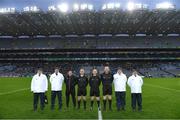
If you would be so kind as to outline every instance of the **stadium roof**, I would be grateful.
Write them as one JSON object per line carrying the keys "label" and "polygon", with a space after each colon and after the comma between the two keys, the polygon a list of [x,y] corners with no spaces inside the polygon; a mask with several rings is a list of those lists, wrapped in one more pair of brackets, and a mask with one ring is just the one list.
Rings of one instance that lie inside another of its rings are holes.
{"label": "stadium roof", "polygon": [[0,7],[14,7],[18,9],[16,10],[21,10],[26,6],[30,6],[35,5],[40,7],[41,9],[46,10],[47,10],[48,6],[59,4],[63,2],[65,2],[69,4],[74,3],[86,3],[93,4],[95,9],[98,10],[102,8],[103,4],[110,3],[120,3],[122,8],[125,7],[128,2],[140,3],[147,4],[150,9],[154,9],[156,6],[156,4],[164,2],[169,2],[173,4],[179,9],[180,7],[180,1],[178,0],[0,0]]}
{"label": "stadium roof", "polygon": [[[21,0],[21,2],[14,2],[20,0],[2,0],[0,7],[0,36],[49,36],[53,35],[68,36],[91,35],[89,36],[114,35],[120,36],[123,35],[135,35],[139,34],[152,35],[156,35],[161,34],[165,35],[170,34],[180,34],[180,11],[178,7],[180,0],[169,0],[165,2],[164,0],[146,0],[146,2],[141,0],[134,0],[123,2],[123,0],[119,1],[103,1],[91,0],[80,3],[80,0],[75,3],[69,0],[65,2],[61,1],[57,2],[60,4],[54,5],[57,1],[44,0],[33,0],[24,2]],[[10,4],[10,7],[5,7],[1,8],[1,6]],[[11,7],[12,4],[17,7]],[[49,9],[44,11],[44,8]]]}
{"label": "stadium roof", "polygon": [[64,14],[56,11],[50,12],[41,12],[43,11],[37,12],[24,13],[6,14],[1,14],[0,17],[0,23],[0,36],[24,36],[29,35],[27,36],[43,35],[47,36],[52,35],[59,35],[63,36],[68,35],[87,35],[85,34],[91,35],[110,34],[114,35],[121,34],[127,34],[131,35],[140,34],[154,35],[163,34],[180,34],[180,11],[170,10],[169,11],[165,10],[147,11],[149,10],[136,10],[132,12],[119,10],[121,11],[111,10],[113,11],[102,11],[98,12],[92,11],[81,11]]}

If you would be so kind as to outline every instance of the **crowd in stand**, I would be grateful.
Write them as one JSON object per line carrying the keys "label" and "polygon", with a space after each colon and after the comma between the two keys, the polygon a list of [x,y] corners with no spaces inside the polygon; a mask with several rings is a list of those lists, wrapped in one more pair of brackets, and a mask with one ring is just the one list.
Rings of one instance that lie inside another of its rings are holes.
{"label": "crowd in stand", "polygon": [[[66,73],[68,69],[73,68],[73,72],[78,75],[77,71],[82,67],[87,71],[91,70],[93,67],[97,67],[99,70],[101,74],[103,72],[102,67],[104,66],[105,62],[81,62],[77,61],[71,62],[64,62],[58,61],[60,62],[18,62],[4,63],[0,63],[0,76],[3,77],[32,77],[35,72],[37,67],[40,67],[44,69],[44,73],[49,76],[53,70],[53,69],[55,66],[59,66],[61,68],[60,71],[65,74]],[[145,62],[147,61],[141,62],[132,62],[134,61],[126,62],[121,61],[117,62],[109,62],[112,73],[115,73],[115,71],[117,68],[117,66],[121,66],[124,70],[128,77],[130,74],[131,69],[136,68],[140,74],[140,75],[148,77],[175,77],[179,76],[180,73],[178,72],[180,68],[180,64],[177,60],[177,62]]]}

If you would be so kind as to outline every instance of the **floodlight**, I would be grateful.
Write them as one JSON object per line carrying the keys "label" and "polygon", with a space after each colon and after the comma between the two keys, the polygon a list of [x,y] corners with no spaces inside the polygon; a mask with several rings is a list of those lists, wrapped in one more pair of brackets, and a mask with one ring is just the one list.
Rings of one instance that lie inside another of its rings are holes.
{"label": "floodlight", "polygon": [[39,10],[37,7],[38,6],[33,6],[35,7],[31,7],[31,11],[34,11],[35,12]]}
{"label": "floodlight", "polygon": [[26,6],[28,7],[24,7],[23,10],[25,12],[35,12],[39,11],[39,8],[36,6]]}
{"label": "floodlight", "polygon": [[93,10],[93,5],[89,4],[88,3],[88,8],[89,10]]}
{"label": "floodlight", "polygon": [[2,8],[0,8],[0,13],[4,13],[4,9]]}
{"label": "floodlight", "polygon": [[80,8],[82,9],[80,10],[84,10],[88,8],[88,5],[86,4],[81,4]]}
{"label": "floodlight", "polygon": [[0,8],[0,13],[5,13],[5,8]]}
{"label": "floodlight", "polygon": [[148,9],[148,5],[147,4],[143,4],[142,7],[142,9]]}
{"label": "floodlight", "polygon": [[141,9],[142,8],[142,4],[135,4],[135,8],[137,9]]}
{"label": "floodlight", "polygon": [[102,10],[105,10],[107,8],[105,3],[102,7]]}
{"label": "floodlight", "polygon": [[25,12],[29,11],[29,7],[27,6],[28,7],[24,7],[23,10]]}
{"label": "floodlight", "polygon": [[156,4],[156,8],[159,9],[174,9],[176,7],[171,3],[167,2],[163,2],[163,3]]}
{"label": "floodlight", "polygon": [[120,3],[115,3],[114,6],[116,8],[120,8]]}
{"label": "floodlight", "polygon": [[0,8],[0,13],[14,13],[15,12],[15,8]]}
{"label": "floodlight", "polygon": [[68,4],[64,3],[60,3],[62,4],[58,5],[58,9],[62,12],[67,12],[68,10]]}
{"label": "floodlight", "polygon": [[111,10],[112,9],[116,9],[120,8],[120,3],[106,3],[108,4],[104,4],[102,7],[102,10],[108,9]]}
{"label": "floodlight", "polygon": [[135,3],[129,2],[127,5],[127,9],[130,11],[140,9],[147,9],[148,7],[148,5],[146,4],[139,3]]}
{"label": "floodlight", "polygon": [[73,6],[73,10],[78,11],[79,9],[79,5],[78,4],[74,4]]}
{"label": "floodlight", "polygon": [[130,11],[134,10],[135,8],[135,4],[131,2],[130,1],[127,5],[127,9]]}
{"label": "floodlight", "polygon": [[50,11],[55,11],[56,9],[56,7],[54,6],[49,6],[48,9]]}
{"label": "floodlight", "polygon": [[108,3],[107,5],[107,9],[113,9],[114,7],[114,3]]}

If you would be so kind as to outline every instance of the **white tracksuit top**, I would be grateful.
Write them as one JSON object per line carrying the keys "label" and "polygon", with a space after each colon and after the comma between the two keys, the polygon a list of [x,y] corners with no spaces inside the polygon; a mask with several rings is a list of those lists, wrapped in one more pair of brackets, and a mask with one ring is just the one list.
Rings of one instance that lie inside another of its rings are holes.
{"label": "white tracksuit top", "polygon": [[126,86],[127,78],[125,74],[121,73],[122,74],[117,73],[113,75],[114,80],[113,80],[115,91],[116,92],[121,92],[126,91]]}
{"label": "white tracksuit top", "polygon": [[53,91],[61,91],[62,90],[62,86],[64,81],[64,76],[60,73],[57,74],[57,76],[54,72],[50,77],[51,89]]}
{"label": "white tracksuit top", "polygon": [[42,74],[39,76],[39,74],[37,74],[33,76],[31,83],[31,91],[34,93],[39,93],[46,92],[48,89],[48,81],[46,75]]}
{"label": "white tracksuit top", "polygon": [[143,79],[138,75],[136,75],[136,77],[133,75],[128,78],[128,82],[127,82],[131,89],[131,93],[142,93],[142,91]]}

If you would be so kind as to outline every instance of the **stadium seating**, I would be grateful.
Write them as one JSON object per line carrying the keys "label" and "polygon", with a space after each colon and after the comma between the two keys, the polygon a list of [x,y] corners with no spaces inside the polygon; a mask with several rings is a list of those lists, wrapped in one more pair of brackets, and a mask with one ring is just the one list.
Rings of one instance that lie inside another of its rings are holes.
{"label": "stadium seating", "polygon": [[[86,74],[90,74],[92,68],[94,67],[98,68],[100,73],[104,72],[103,71],[103,66],[104,66],[103,62],[80,62],[82,63],[76,62],[45,62],[41,63],[29,62],[24,62],[22,63],[1,63],[0,66],[0,75],[1,77],[12,76],[16,77],[19,76],[32,76],[37,68],[38,67],[42,67],[47,75],[49,75],[55,70],[53,70],[56,66],[60,66],[61,70],[62,73],[66,74],[67,70],[72,68],[75,74],[78,75],[78,71],[82,66],[85,70]],[[180,71],[180,63],[178,62],[147,62],[149,63],[143,62],[109,62],[110,65],[112,73],[115,73],[117,69],[118,66],[122,67],[124,71],[125,75],[126,73],[129,77],[133,68],[137,69],[139,71],[140,75],[147,77],[178,77],[180,74],[179,69]],[[168,69],[163,69],[166,68]]]}
{"label": "stadium seating", "polygon": [[95,38],[89,37],[91,38],[86,37],[82,38],[40,38],[17,39],[7,39],[0,38],[0,49],[48,49],[46,48],[53,49],[69,49],[73,48],[75,49],[84,48],[105,49],[124,48],[177,48],[180,46],[180,42],[179,37],[174,37],[176,36],[172,37],[101,37]]}

